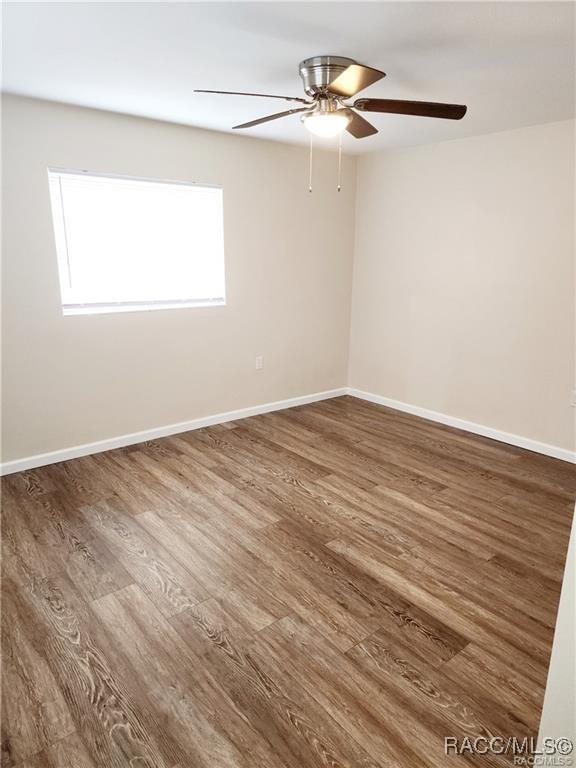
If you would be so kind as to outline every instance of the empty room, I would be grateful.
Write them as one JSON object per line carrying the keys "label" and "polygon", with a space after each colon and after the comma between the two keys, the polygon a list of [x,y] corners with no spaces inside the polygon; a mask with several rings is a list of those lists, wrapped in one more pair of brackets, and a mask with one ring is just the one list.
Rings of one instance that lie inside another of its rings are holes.
{"label": "empty room", "polygon": [[574,515],[576,488],[576,376],[575,4],[571,2],[7,2],[2,5],[2,401],[1,480],[2,768],[427,768],[576,766],[576,585]]}

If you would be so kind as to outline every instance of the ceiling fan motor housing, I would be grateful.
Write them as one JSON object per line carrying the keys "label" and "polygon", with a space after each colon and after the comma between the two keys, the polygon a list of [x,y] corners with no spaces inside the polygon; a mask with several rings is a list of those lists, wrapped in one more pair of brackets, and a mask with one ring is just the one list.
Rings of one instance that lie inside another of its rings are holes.
{"label": "ceiling fan motor housing", "polygon": [[303,81],[305,91],[307,95],[312,97],[325,92],[329,84],[335,80],[346,68],[352,64],[357,64],[355,60],[346,57],[323,55],[325,56],[316,56],[305,60],[300,63],[299,68],[300,75]]}

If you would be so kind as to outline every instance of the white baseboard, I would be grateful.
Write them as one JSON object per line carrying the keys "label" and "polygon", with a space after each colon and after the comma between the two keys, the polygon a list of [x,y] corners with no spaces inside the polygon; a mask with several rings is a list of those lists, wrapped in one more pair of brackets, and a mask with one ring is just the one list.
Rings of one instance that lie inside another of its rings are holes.
{"label": "white baseboard", "polygon": [[346,387],[268,403],[173,424],[80,445],[10,461],[0,464],[0,475],[5,475],[102,452],[184,432],[246,418],[257,415],[294,407],[348,394]]}
{"label": "white baseboard", "polygon": [[541,442],[515,434],[506,432],[448,415],[364,391],[349,387],[346,391],[348,395],[446,425],[476,434],[505,443],[572,463],[576,463],[576,452]]}
{"label": "white baseboard", "polygon": [[346,387],[263,404],[146,430],[14,460],[0,464],[0,475],[5,475],[85,456],[214,425],[341,396],[348,395],[427,419],[502,442],[576,464],[576,452],[561,448],[434,411],[353,388]]}

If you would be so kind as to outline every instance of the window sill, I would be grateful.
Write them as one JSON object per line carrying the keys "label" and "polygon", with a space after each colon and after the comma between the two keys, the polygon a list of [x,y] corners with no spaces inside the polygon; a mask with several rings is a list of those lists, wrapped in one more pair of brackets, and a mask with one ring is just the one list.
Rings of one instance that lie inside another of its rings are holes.
{"label": "window sill", "polygon": [[166,310],[223,306],[227,305],[225,299],[217,299],[213,300],[197,300],[165,302],[131,302],[104,304],[71,304],[62,306],[62,312],[64,316],[79,315],[108,314],[114,313],[137,312],[157,310]]}

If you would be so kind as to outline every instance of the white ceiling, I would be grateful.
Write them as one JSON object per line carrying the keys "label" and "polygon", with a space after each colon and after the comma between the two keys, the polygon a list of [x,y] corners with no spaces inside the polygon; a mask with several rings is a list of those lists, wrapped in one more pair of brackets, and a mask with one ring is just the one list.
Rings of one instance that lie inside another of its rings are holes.
{"label": "white ceiling", "polygon": [[[295,106],[269,99],[193,94],[193,88],[258,91],[303,96],[297,65],[303,58],[326,53],[347,56],[385,71],[388,77],[361,93],[369,96],[466,103],[469,112],[461,122],[385,115],[367,115],[381,131],[378,135],[358,141],[346,135],[345,150],[355,152],[426,143],[568,118],[574,115],[574,4],[570,2],[380,2],[84,3],[9,3],[5,5],[3,89],[11,92],[226,131],[235,124]],[[296,115],[245,131],[248,135],[291,142],[306,142],[308,135]]]}

